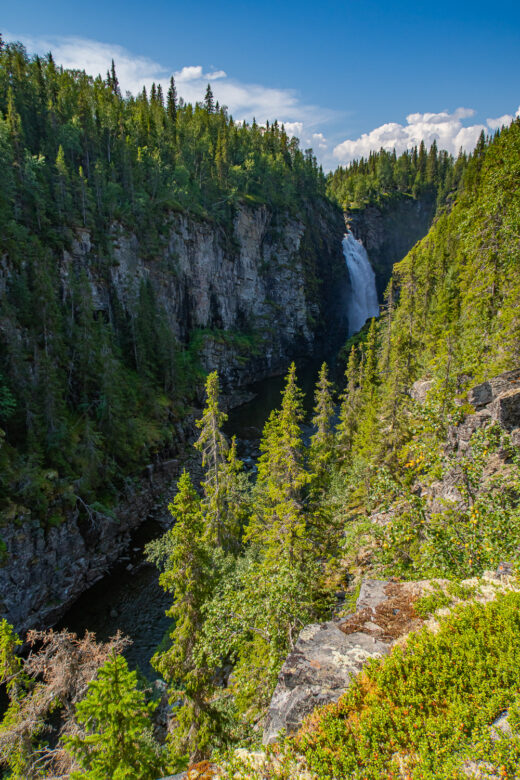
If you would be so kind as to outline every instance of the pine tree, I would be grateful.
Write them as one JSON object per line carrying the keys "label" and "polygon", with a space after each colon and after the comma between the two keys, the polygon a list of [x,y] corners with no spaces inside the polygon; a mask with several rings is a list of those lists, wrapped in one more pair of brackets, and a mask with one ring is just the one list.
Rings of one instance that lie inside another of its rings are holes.
{"label": "pine tree", "polygon": [[171,645],[169,649],[152,657],[152,664],[167,680],[173,700],[182,699],[183,705],[177,712],[178,727],[173,736],[174,749],[181,757],[187,750],[196,758],[204,740],[203,734],[199,739],[198,734],[207,716],[209,693],[212,689],[212,671],[196,656],[196,646],[203,623],[203,606],[210,599],[215,575],[211,549],[206,542],[202,506],[188,473],[184,471],[178,482],[176,495],[169,509],[176,523],[161,539],[150,545],[147,552],[149,559],[164,566],[159,581],[164,590],[173,594],[173,604],[166,614],[174,620],[174,626],[170,635]]}
{"label": "pine tree", "polygon": [[116,73],[114,60],[112,59],[111,63],[110,78],[110,86],[112,90],[117,97],[121,98],[121,92],[118,79]]}
{"label": "pine tree", "polygon": [[170,121],[173,126],[176,124],[177,114],[177,94],[174,77],[171,75],[169,87],[167,95],[167,114]]}
{"label": "pine tree", "polygon": [[225,518],[223,508],[223,486],[221,482],[222,466],[225,462],[228,446],[224,435],[221,430],[222,426],[227,419],[227,415],[220,410],[219,403],[219,384],[218,373],[214,371],[208,375],[206,382],[206,405],[201,419],[196,423],[201,432],[195,446],[202,454],[202,464],[205,470],[205,476],[202,485],[204,493],[204,503],[207,526],[206,532],[209,540],[221,546],[227,533],[225,527]]}
{"label": "pine tree", "polygon": [[350,350],[346,373],[346,387],[341,399],[339,421],[336,432],[336,451],[339,464],[341,468],[345,468],[348,464],[355,433],[357,428],[360,405],[360,381],[358,360],[356,348],[354,345]]}
{"label": "pine tree", "polygon": [[210,84],[208,83],[206,90],[204,102],[204,106],[208,113],[214,113],[215,110],[214,99]]}
{"label": "pine tree", "polygon": [[85,733],[63,738],[66,749],[72,754],[80,769],[71,773],[72,780],[83,778],[98,780],[138,777],[142,780],[155,780],[165,768],[165,762],[153,740],[151,719],[152,705],[146,703],[144,695],[137,687],[137,673],[129,670],[124,656],[113,654],[98,671],[97,678],[90,683],[85,698],[76,705],[76,718]]}
{"label": "pine tree", "polygon": [[63,146],[60,144],[55,162],[57,174],[56,180],[57,184],[57,196],[58,209],[62,218],[66,215],[70,208],[71,204],[69,188],[69,175],[65,159]]}
{"label": "pine tree", "polygon": [[379,381],[378,372],[377,337],[377,329],[376,320],[374,317],[371,321],[365,344],[363,348],[363,355],[361,381],[363,392],[368,395],[372,395]]}
{"label": "pine tree", "polygon": [[295,364],[292,363],[288,372],[280,410],[272,412],[265,426],[260,448],[261,454],[258,463],[258,474],[256,488],[257,510],[251,520],[247,533],[247,538],[262,545],[264,555],[274,561],[282,554],[292,560],[300,554],[305,544],[305,515],[303,509],[303,492],[310,479],[304,463],[304,449],[300,425],[304,420],[303,397],[297,385]]}
{"label": "pine tree", "polygon": [[221,516],[224,520],[222,533],[220,533],[223,550],[227,552],[237,552],[240,546],[240,539],[243,526],[247,518],[250,505],[250,488],[248,479],[244,472],[243,464],[237,457],[236,437],[233,436],[225,460],[219,467],[219,483],[222,505]]}
{"label": "pine tree", "polygon": [[329,381],[327,363],[322,363],[315,392],[315,401],[314,416],[312,420],[312,424],[316,431],[311,438],[309,453],[309,468],[312,480],[311,491],[316,497],[322,494],[329,484],[330,474],[334,451],[334,437],[332,427],[332,419],[334,415],[334,406],[332,396],[332,383]]}

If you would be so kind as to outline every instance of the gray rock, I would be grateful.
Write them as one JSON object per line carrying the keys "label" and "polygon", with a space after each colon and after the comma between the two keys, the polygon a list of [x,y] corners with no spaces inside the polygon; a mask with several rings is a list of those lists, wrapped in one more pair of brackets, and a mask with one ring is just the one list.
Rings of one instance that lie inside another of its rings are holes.
{"label": "gray rock", "polygon": [[412,386],[410,390],[410,395],[413,400],[420,404],[424,404],[426,400],[428,392],[430,391],[434,384],[432,380],[417,380]]}
{"label": "gray rock", "polygon": [[491,731],[491,737],[495,742],[502,737],[512,737],[513,734],[511,726],[509,722],[509,712],[505,711],[495,720],[491,726],[490,733]]}
{"label": "gray rock", "polygon": [[187,777],[187,773],[186,772],[183,772],[172,775],[159,779],[162,780],[182,780]]}
{"label": "gray rock", "polygon": [[512,371],[502,373],[472,388],[468,391],[467,398],[468,402],[478,410],[489,404],[500,395],[505,392],[520,387],[520,368]]}
{"label": "gray rock", "polygon": [[520,425],[520,387],[509,389],[498,395],[490,406],[490,412],[493,419],[497,422],[507,431],[511,431]]}
{"label": "gray rock", "polygon": [[449,443],[459,450],[464,452],[468,449],[470,440],[475,431],[487,425],[492,419],[491,412],[487,409],[483,409],[475,414],[467,416],[460,425],[450,428],[448,435]]}
{"label": "gray rock", "polygon": [[468,402],[477,410],[481,409],[493,400],[493,391],[490,383],[487,381],[474,387],[469,390],[467,398]]}
{"label": "gray rock", "polygon": [[[290,734],[297,730],[305,717],[317,707],[337,700],[347,690],[352,679],[357,674],[368,659],[380,657],[389,652],[390,644],[363,632],[345,634],[336,622],[330,621],[323,624],[315,624],[305,627],[300,634],[293,651],[288,656],[283,666],[269,707],[264,729],[263,742],[267,744],[273,743],[281,729]],[[372,580],[371,594],[367,594],[367,604],[381,603],[381,594]]]}
{"label": "gray rock", "polygon": [[356,604],[356,612],[368,608],[374,611],[382,603],[388,599],[386,592],[386,588],[389,583],[385,581],[371,579],[367,579],[362,582],[358,598]]}

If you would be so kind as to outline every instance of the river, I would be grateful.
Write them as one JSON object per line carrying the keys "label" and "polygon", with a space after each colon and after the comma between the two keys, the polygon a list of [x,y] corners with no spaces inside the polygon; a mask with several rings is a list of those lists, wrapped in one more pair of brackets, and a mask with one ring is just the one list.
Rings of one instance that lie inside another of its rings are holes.
{"label": "river", "polygon": [[[87,630],[95,632],[98,640],[106,640],[118,630],[132,639],[132,643],[125,653],[130,666],[139,669],[148,679],[158,677],[148,662],[169,628],[171,620],[164,614],[171,602],[171,595],[163,592],[158,583],[158,570],[145,561],[143,552],[145,544],[163,533],[171,520],[167,507],[171,496],[165,495],[161,508],[153,519],[147,519],[134,534],[129,550],[109,574],[84,593],[70,608],[56,627],[66,628],[81,635]],[[238,453],[248,470],[254,471],[263,426],[272,409],[279,407],[284,376],[275,376],[253,384],[247,390],[254,395],[252,400],[231,410],[224,431],[228,436],[237,435]],[[351,281],[351,293],[349,303],[350,334],[360,329],[368,318],[379,314],[374,274],[363,245],[349,231],[343,241],[343,250]],[[306,411],[310,414],[313,404],[313,391],[319,368],[319,361],[305,361],[297,367],[299,384],[305,394]],[[335,369],[337,347],[331,346],[330,351],[321,358]],[[308,438],[311,428],[307,425],[303,435]]]}
{"label": "river", "polygon": [[[143,553],[145,544],[163,533],[171,518],[166,506],[172,497],[165,496],[162,508],[153,519],[145,521],[134,534],[128,551],[110,573],[81,595],[58,623],[57,629],[66,628],[81,635],[87,630],[95,632],[98,640],[106,640],[118,630],[130,638],[133,644],[124,652],[130,666],[138,669],[147,677],[153,679],[158,676],[148,662],[168,630],[171,622],[164,613],[171,603],[171,594],[165,594],[159,585],[157,568],[147,563]],[[279,406],[284,382],[284,376],[275,376],[253,384],[246,389],[255,396],[252,400],[229,411],[229,417],[224,429],[228,436],[236,435],[239,455],[249,471],[254,470],[262,429],[272,409]],[[299,386],[304,390],[307,413],[312,410],[313,390],[319,368],[318,363],[309,361],[298,366]]]}

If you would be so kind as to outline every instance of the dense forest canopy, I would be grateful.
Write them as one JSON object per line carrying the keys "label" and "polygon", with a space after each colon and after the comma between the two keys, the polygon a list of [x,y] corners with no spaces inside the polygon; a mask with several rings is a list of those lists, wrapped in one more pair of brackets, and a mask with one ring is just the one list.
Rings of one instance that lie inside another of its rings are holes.
{"label": "dense forest canopy", "polygon": [[[345,167],[341,166],[327,175],[327,194],[344,209],[361,208],[370,203],[381,204],[391,198],[406,196],[415,198],[428,196],[440,207],[453,197],[460,184],[470,155],[461,150],[456,160],[444,150],[438,150],[435,140],[428,151],[423,140],[420,145],[397,156],[395,149],[391,151],[382,149],[378,152],[371,152],[369,157],[353,161]],[[481,149],[486,141],[483,134],[478,142]]]}
{"label": "dense forest canopy", "polygon": [[[381,314],[345,345],[346,380],[338,396],[323,363],[316,386],[310,438],[302,433],[306,413],[294,363],[288,370],[279,408],[273,409],[264,427],[255,477],[246,473],[234,440],[227,440],[217,372],[209,373],[195,447],[203,461],[200,484],[184,470],[169,508],[174,522],[164,535],[147,546],[147,557],[160,568],[159,583],[171,597],[171,628],[151,662],[166,684],[173,709],[169,737],[158,741],[153,720],[155,707],[120,653],[125,642],[119,637],[104,645],[63,632],[29,635],[35,652],[24,662],[17,653],[21,643],[5,620],[0,623],[0,679],[11,701],[0,726],[0,760],[14,778],[57,776],[154,778],[185,767],[190,760],[225,757],[237,744],[258,746],[262,722],[281,667],[303,626],[331,618],[338,588],[347,589],[354,576],[454,579],[457,583],[517,558],[520,547],[520,458],[508,428],[481,416],[463,451],[449,445],[458,425],[475,412],[465,394],[473,384],[520,364],[520,123],[519,119],[455,161],[434,146],[397,155],[382,151],[329,175],[328,193],[347,208],[391,196],[416,197],[429,191],[440,207],[432,229],[394,269]],[[130,315],[113,302],[113,321],[94,315],[88,279],[79,273],[63,298],[56,260],[78,228],[87,228],[103,243],[114,221],[139,226],[153,255],[171,210],[189,210],[225,226],[241,198],[298,213],[308,198],[322,199],[326,182],[315,161],[277,126],[236,125],[207,90],[203,105],[183,105],[172,82],[166,100],[157,86],[137,97],[121,96],[114,67],[104,80],[57,68],[51,57],[30,59],[18,44],[8,44],[0,51],[0,158],[0,215],[2,262],[13,268],[5,283],[0,326],[1,499],[11,521],[30,511],[54,524],[79,497],[104,513],[125,473],[165,439],[172,422],[183,414],[179,400],[196,367],[181,345],[173,343],[151,289],[143,284]],[[397,760],[416,777],[456,777],[461,746],[514,771],[520,756],[518,681],[518,593],[448,616],[437,634],[420,633],[381,664],[376,660],[339,703],[312,715],[303,734],[283,747],[289,761],[306,762],[318,778],[385,777]],[[511,707],[514,738],[508,746],[483,744],[483,731],[504,708]],[[228,777],[287,777],[287,764],[268,774],[231,766]],[[429,500],[445,479],[458,500]],[[411,391],[416,380],[428,381],[421,401]]]}
{"label": "dense forest canopy", "polygon": [[[125,477],[168,441],[172,423],[180,414],[179,402],[193,384],[197,356],[177,343],[149,284],[143,281],[135,293],[131,312],[125,309],[109,282],[114,224],[138,234],[141,250],[153,259],[167,241],[171,212],[187,211],[222,226],[230,236],[235,206],[242,201],[267,205],[284,212],[302,214],[304,201],[322,198],[325,187],[324,177],[310,151],[303,153],[277,122],[263,127],[236,122],[214,100],[209,85],[202,103],[184,104],[172,79],[166,96],[159,84],[134,96],[121,94],[114,64],[105,79],[58,67],[51,55],[30,57],[19,43],[0,43],[0,256],[5,267],[0,344],[0,423],[4,440],[2,448],[1,503],[11,520],[34,513],[41,521],[58,523],[77,498],[105,512]],[[94,273],[106,278],[110,297],[110,319],[95,309],[90,284],[84,269],[71,268],[65,292],[57,262],[83,228],[100,251]]]}

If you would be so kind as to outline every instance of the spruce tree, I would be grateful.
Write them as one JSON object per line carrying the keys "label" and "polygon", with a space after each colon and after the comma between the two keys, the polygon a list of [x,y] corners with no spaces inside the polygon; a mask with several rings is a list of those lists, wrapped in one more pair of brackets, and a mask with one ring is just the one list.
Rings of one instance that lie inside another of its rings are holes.
{"label": "spruce tree", "polygon": [[110,85],[112,90],[117,97],[121,98],[121,92],[118,78],[116,74],[115,65],[113,58],[111,62],[110,79]]}
{"label": "spruce tree", "polygon": [[167,94],[167,108],[166,108],[168,117],[172,126],[175,126],[177,117],[177,94],[174,77],[172,75],[170,79],[169,88]]}
{"label": "spruce tree", "polygon": [[345,469],[348,465],[353,442],[358,423],[360,404],[360,381],[358,359],[356,347],[354,345],[350,351],[345,375],[346,379],[346,387],[341,399],[339,421],[336,432],[336,450],[337,458],[340,468]]}
{"label": "spruce tree", "polygon": [[257,507],[247,532],[249,538],[262,545],[264,554],[274,561],[281,555],[287,556],[292,560],[301,554],[301,550],[305,545],[305,515],[303,509],[303,492],[310,480],[304,461],[304,449],[301,431],[301,424],[304,418],[303,397],[296,380],[296,370],[294,362],[288,372],[280,410],[272,412],[265,426],[260,448],[261,454],[258,463],[258,473],[256,489]]}
{"label": "spruce tree", "polygon": [[225,487],[222,483],[222,467],[225,462],[228,449],[227,441],[221,429],[228,416],[220,410],[219,401],[219,384],[218,373],[214,371],[208,375],[206,382],[206,405],[202,417],[196,423],[201,432],[194,446],[202,453],[202,465],[205,470],[204,480],[201,484],[204,492],[204,507],[207,526],[206,533],[209,541],[221,546],[228,533],[225,527],[226,521],[223,503]]}
{"label": "spruce tree", "polygon": [[96,679],[89,684],[86,697],[76,705],[76,718],[84,733],[63,738],[64,744],[79,766],[79,770],[71,773],[72,780],[87,778],[91,780],[104,780],[111,778],[118,780],[135,777],[141,780],[155,780],[165,768],[165,760],[153,740],[151,719],[152,705],[146,703],[143,692],[138,689],[136,672],[130,671],[124,656],[113,654],[99,670]]}
{"label": "spruce tree", "polygon": [[204,106],[208,113],[214,113],[215,110],[214,99],[210,84],[208,83],[206,90],[204,102]]}
{"label": "spruce tree", "polygon": [[329,483],[334,450],[334,436],[332,426],[332,421],[334,414],[334,406],[332,396],[332,384],[329,380],[327,364],[323,362],[315,391],[315,399],[314,416],[312,420],[312,424],[316,432],[312,435],[309,452],[309,469],[311,477],[311,491],[316,498],[325,491]]}
{"label": "spruce tree", "polygon": [[209,693],[213,688],[212,679],[213,672],[196,653],[196,646],[203,623],[203,606],[211,597],[214,574],[212,552],[206,541],[201,501],[194,488],[189,475],[185,470],[178,481],[177,492],[169,508],[175,522],[172,528],[160,539],[148,546],[148,558],[163,566],[159,581],[164,590],[173,594],[173,604],[166,614],[174,620],[170,637],[171,645],[167,651],[156,653],[152,660],[153,666],[161,673],[168,683],[172,700],[182,700],[182,705],[177,711],[178,726],[172,737],[175,754],[182,756],[187,750],[193,757],[197,757],[204,741],[204,734],[199,735],[207,716]]}

